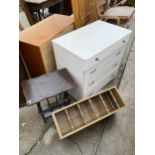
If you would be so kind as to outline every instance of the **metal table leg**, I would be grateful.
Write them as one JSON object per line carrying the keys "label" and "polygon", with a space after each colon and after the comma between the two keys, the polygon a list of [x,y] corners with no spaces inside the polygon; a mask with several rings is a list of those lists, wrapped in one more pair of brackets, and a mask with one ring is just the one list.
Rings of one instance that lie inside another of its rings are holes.
{"label": "metal table leg", "polygon": [[44,112],[41,106],[41,105],[40,101],[39,103],[37,103],[38,110],[41,115],[43,119],[44,123],[47,123],[46,118],[44,116]]}

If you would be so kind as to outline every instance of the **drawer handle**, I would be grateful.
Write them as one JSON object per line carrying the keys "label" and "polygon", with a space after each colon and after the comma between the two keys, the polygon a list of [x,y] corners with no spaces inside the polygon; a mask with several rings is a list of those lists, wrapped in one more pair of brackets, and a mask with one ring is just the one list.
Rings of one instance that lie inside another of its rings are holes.
{"label": "drawer handle", "polygon": [[89,86],[91,86],[95,83],[94,79],[90,84],[89,82]]}
{"label": "drawer handle", "polygon": [[99,57],[98,59],[96,56],[95,61],[99,61]]}
{"label": "drawer handle", "polygon": [[117,56],[122,52],[120,51],[116,53]]}
{"label": "drawer handle", "polygon": [[117,66],[118,64],[117,63],[113,65],[113,68]]}
{"label": "drawer handle", "polygon": [[124,40],[123,39],[123,43],[126,43],[128,41]]}
{"label": "drawer handle", "polygon": [[91,75],[93,73],[96,72],[96,68],[94,69],[91,71],[90,72]]}

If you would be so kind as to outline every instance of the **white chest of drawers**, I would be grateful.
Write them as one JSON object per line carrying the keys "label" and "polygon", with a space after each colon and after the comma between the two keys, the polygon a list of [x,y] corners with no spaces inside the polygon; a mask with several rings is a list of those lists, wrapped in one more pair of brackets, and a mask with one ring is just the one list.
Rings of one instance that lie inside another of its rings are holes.
{"label": "white chest of drawers", "polygon": [[63,36],[53,40],[54,54],[55,54],[57,69],[67,68],[79,86],[75,89],[69,92],[73,97],[77,99],[81,99],[94,93],[98,91],[103,87],[111,80],[116,76],[121,59],[127,43],[131,34],[131,30],[126,29],[104,22],[99,20],[86,26],[76,30]]}

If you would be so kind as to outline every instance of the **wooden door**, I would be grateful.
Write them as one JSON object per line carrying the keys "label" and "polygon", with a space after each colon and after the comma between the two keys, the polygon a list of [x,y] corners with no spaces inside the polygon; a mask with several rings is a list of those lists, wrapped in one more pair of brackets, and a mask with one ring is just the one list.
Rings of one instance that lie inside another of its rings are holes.
{"label": "wooden door", "polygon": [[21,10],[22,9],[25,13],[27,17],[30,24],[31,25],[35,24],[34,23],[34,22],[28,8],[24,0],[19,0],[19,5]]}
{"label": "wooden door", "polygon": [[127,0],[127,3],[125,3],[129,6],[135,6],[135,0]]}
{"label": "wooden door", "polygon": [[75,20],[75,28],[78,28],[88,24],[89,23],[90,23],[97,20],[97,15],[95,5],[95,1],[93,0],[72,0],[72,8]]}

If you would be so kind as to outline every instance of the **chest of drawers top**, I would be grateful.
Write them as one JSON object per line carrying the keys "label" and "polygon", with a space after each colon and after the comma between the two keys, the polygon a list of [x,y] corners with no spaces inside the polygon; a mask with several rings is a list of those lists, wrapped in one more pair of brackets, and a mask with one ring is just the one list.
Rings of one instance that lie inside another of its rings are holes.
{"label": "chest of drawers top", "polygon": [[20,32],[19,37],[20,42],[27,44],[33,45],[39,47],[46,43],[47,42],[54,38],[58,35],[68,27],[73,24],[74,21],[72,17],[64,15],[54,14],[53,15],[41,21],[26,29]]}
{"label": "chest of drawers top", "polygon": [[133,31],[123,28],[122,28],[99,20],[95,22],[76,30],[63,36],[53,40],[53,43],[63,48],[69,52],[83,60],[88,60],[90,59],[101,52],[102,52],[113,45],[114,44],[120,41],[130,34]]}

